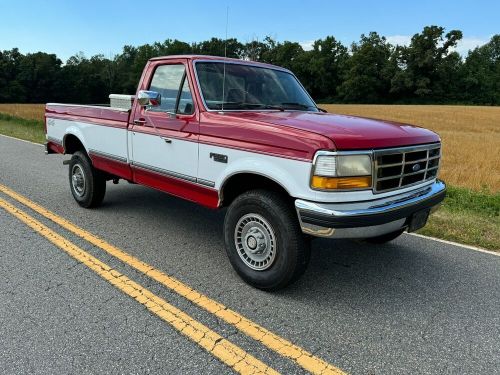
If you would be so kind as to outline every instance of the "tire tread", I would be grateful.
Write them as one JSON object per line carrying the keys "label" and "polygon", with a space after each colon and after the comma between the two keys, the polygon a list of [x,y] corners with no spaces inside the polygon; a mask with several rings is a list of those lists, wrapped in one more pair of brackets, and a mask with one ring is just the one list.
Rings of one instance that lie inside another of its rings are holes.
{"label": "tire tread", "polygon": [[310,259],[310,244],[303,234],[299,225],[298,219],[294,209],[290,198],[278,192],[267,190],[260,189],[248,191],[242,194],[233,201],[226,214],[226,218],[224,225],[226,249],[231,260],[232,243],[227,243],[233,240],[232,233],[229,240],[228,234],[233,232],[235,228],[228,228],[229,223],[233,210],[241,205],[250,204],[258,205],[263,209],[268,211],[270,209],[279,216],[278,220],[284,223],[286,232],[284,236],[287,240],[287,247],[293,249],[293,258],[286,271],[279,280],[276,280],[273,284],[265,285],[253,282],[247,275],[243,274],[235,267],[236,271],[250,284],[262,290],[271,291],[281,289],[295,282],[302,276],[306,269]]}

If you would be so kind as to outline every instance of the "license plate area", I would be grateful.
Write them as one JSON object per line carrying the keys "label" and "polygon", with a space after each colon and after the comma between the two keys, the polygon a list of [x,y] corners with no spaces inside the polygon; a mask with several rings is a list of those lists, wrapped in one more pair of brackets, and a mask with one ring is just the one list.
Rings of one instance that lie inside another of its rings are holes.
{"label": "license plate area", "polygon": [[408,232],[413,232],[418,230],[425,226],[427,222],[430,213],[430,209],[423,209],[425,210],[418,211],[412,214],[409,218]]}

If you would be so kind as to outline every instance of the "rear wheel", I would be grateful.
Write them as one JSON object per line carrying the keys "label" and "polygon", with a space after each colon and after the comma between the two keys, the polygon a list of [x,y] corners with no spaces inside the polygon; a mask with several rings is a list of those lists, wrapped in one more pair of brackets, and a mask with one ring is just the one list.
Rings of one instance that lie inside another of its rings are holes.
{"label": "rear wheel", "polygon": [[275,192],[263,190],[254,190],[242,194],[233,201],[226,214],[224,225],[224,234],[226,251],[232,265],[238,274],[249,284],[257,288],[270,291],[282,288],[296,281],[304,272],[307,267],[310,257],[310,249],[309,242],[302,234],[295,211],[284,195]]}
{"label": "rear wheel", "polygon": [[374,244],[383,244],[391,241],[395,239],[401,235],[404,231],[405,230],[404,228],[397,231],[383,235],[375,237],[364,239],[366,242]]}
{"label": "rear wheel", "polygon": [[72,157],[69,166],[69,181],[72,194],[74,198],[80,206],[87,208],[99,206],[102,202],[105,195],[106,187],[106,180],[103,173],[93,167],[90,160],[86,154],[80,151],[76,151]]}

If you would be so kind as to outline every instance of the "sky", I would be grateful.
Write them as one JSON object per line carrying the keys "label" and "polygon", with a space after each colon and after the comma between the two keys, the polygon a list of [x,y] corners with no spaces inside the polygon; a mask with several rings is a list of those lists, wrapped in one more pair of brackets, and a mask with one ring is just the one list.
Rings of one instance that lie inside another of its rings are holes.
{"label": "sky", "polygon": [[457,50],[464,55],[470,49],[487,42],[492,35],[500,33],[500,1],[429,0],[397,1],[320,0],[300,1],[293,0],[209,1],[188,0],[176,1],[161,0],[153,1],[124,0],[118,1],[26,0],[22,1],[0,0],[0,50],[6,50],[16,47],[23,53],[41,51],[55,54],[64,61],[80,51],[88,57],[97,54],[104,54],[107,58],[120,53],[124,45],[138,45],[171,39],[177,39],[188,42],[198,42],[214,37],[225,38],[226,28],[226,11],[228,7],[228,37],[234,37],[244,43],[270,36],[279,41],[289,40],[299,42],[306,49],[310,48],[314,40],[332,35],[347,45],[358,40],[361,34],[376,31],[395,44],[407,44],[413,34],[420,32],[425,25],[440,25],[448,30],[459,29],[465,35]]}

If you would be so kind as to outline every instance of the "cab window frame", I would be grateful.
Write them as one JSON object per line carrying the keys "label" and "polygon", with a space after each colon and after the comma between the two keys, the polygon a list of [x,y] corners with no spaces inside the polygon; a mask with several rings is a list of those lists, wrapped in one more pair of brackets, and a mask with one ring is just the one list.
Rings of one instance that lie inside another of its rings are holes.
{"label": "cab window frame", "polygon": [[[188,68],[185,63],[181,62],[176,62],[172,63],[160,64],[155,66],[153,71],[150,77],[147,87],[148,90],[151,90],[152,85],[156,75],[159,69],[176,66],[183,66],[183,72],[176,91],[174,108],[172,110],[164,109],[160,107],[148,107],[145,109],[149,112],[158,113],[163,113],[175,115],[191,116],[195,114],[196,110],[194,97],[192,87],[188,75]],[[179,112],[179,106],[184,87],[187,80],[187,87],[190,97],[192,108],[190,113]],[[158,91],[157,89],[152,91]],[[162,99],[164,98],[162,94]]]}

